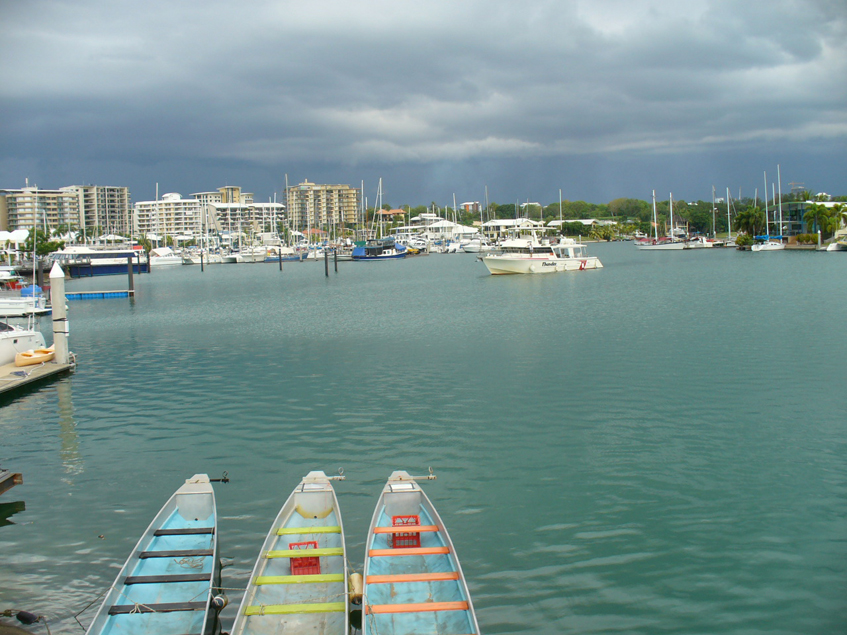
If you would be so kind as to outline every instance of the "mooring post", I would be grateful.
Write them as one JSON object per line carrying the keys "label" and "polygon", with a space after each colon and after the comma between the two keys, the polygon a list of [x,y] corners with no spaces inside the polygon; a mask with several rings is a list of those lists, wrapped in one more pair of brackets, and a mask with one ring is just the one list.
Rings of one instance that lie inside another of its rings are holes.
{"label": "mooring post", "polygon": [[283,269],[282,260],[282,246],[281,241],[278,247],[279,261],[279,269],[280,273]]}
{"label": "mooring post", "polygon": [[67,365],[69,361],[68,334],[69,333],[65,292],[65,276],[61,267],[56,261],[49,275],[51,286],[51,297],[55,354],[55,361],[61,365]]}
{"label": "mooring post", "polygon": [[134,275],[133,258],[132,254],[127,256],[128,276],[128,288],[130,296],[134,296]]}
{"label": "mooring post", "polygon": [[335,273],[339,272],[338,271],[338,269],[337,262],[338,262],[337,257],[337,252],[338,248],[337,247],[333,250],[334,256],[334,265]]}
{"label": "mooring post", "polygon": [[324,253],[325,267],[325,274],[327,278],[328,276],[328,253],[325,249]]}
{"label": "mooring post", "polygon": [[204,261],[203,252],[201,248],[200,255],[201,273],[204,272]]}

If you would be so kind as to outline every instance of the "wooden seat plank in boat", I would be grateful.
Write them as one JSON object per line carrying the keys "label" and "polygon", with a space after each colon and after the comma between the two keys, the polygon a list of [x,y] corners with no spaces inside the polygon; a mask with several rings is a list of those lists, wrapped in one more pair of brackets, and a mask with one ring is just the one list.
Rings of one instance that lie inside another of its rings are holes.
{"label": "wooden seat plank in boat", "polygon": [[155,530],[154,536],[168,536],[191,535],[197,535],[214,534],[215,532],[214,527],[197,527],[193,528],[188,527],[184,528],[164,529]]}
{"label": "wooden seat plank in boat", "polygon": [[314,575],[295,575],[273,576],[258,576],[254,582],[255,585],[288,584],[330,583],[345,582],[343,574],[318,574]]}
{"label": "wooden seat plank in boat", "polygon": [[346,602],[332,602],[330,603],[300,604],[268,605],[249,606],[244,610],[244,615],[249,616],[272,615],[298,614],[346,612]]}
{"label": "wooden seat plank in boat", "polygon": [[429,572],[406,574],[380,575],[369,575],[366,581],[370,584],[387,584],[417,582],[446,581],[455,581],[459,579],[459,574],[456,570],[449,572]]}
{"label": "wooden seat plank in boat", "polygon": [[114,605],[110,608],[108,614],[113,615],[138,614],[149,613],[159,613],[206,610],[207,606],[207,602],[180,602],[178,603],[144,604],[136,604]]}
{"label": "wooden seat plank in boat", "polygon": [[141,584],[175,583],[188,582],[204,582],[211,581],[212,573],[202,573],[200,574],[171,574],[161,575],[133,576],[127,577],[124,584],[128,585]]}
{"label": "wooden seat plank in boat", "polygon": [[403,526],[379,527],[374,527],[374,533],[377,534],[413,533],[428,532],[438,532],[438,526],[434,525],[401,525]]}
{"label": "wooden seat plank in boat", "polygon": [[341,526],[314,526],[312,527],[283,527],[277,530],[276,535],[305,535],[312,534],[335,533],[341,533]]}
{"label": "wooden seat plank in boat", "polygon": [[199,550],[184,550],[162,551],[143,551],[139,553],[139,559],[156,558],[171,558],[194,557],[200,557],[213,556],[215,551],[208,549],[201,549]]}
{"label": "wooden seat plank in boat", "polygon": [[391,549],[372,549],[367,553],[371,557],[398,557],[403,556],[426,555],[449,554],[451,549],[447,546],[440,546],[436,547],[430,547]]}
{"label": "wooden seat plank in boat", "polygon": [[454,602],[429,602],[410,604],[396,604],[368,605],[367,610],[369,614],[419,613],[424,612],[447,611],[467,611],[470,605],[464,601],[456,601]]}
{"label": "wooden seat plank in boat", "polygon": [[343,548],[323,548],[303,550],[276,550],[268,551],[266,558],[300,558],[306,556],[310,557],[335,556],[343,556]]}

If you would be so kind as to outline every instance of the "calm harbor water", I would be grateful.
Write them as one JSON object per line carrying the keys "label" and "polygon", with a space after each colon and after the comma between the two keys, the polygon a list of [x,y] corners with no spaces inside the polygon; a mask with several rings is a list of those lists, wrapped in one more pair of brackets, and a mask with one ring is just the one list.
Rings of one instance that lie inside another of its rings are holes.
{"label": "calm harbor water", "polygon": [[[433,256],[387,263],[343,263],[326,279],[322,263],[248,265],[175,268],[136,278],[138,298],[70,302],[71,348],[78,355],[78,372],[0,406],[0,465],[24,474],[25,483],[0,497],[0,525],[12,505],[25,506],[0,527],[0,608],[26,609],[47,616],[53,633],[83,633],[73,615],[88,626],[98,601],[154,514],[185,478],[202,471],[215,477],[228,470],[232,482],[216,487],[225,582],[231,602],[221,617],[228,627],[268,526],[293,487],[308,470],[344,471],[348,479],[337,484],[351,564],[361,571],[367,526],[383,482],[394,468],[422,475],[432,465],[439,480],[423,484],[447,524],[470,585],[482,633],[843,633],[847,628],[847,428],[844,403],[847,357],[845,273],[847,257],[839,253],[642,252],[626,243],[591,245],[606,269],[559,275],[494,277],[470,255]],[[124,278],[69,281],[68,290],[122,288]]]}

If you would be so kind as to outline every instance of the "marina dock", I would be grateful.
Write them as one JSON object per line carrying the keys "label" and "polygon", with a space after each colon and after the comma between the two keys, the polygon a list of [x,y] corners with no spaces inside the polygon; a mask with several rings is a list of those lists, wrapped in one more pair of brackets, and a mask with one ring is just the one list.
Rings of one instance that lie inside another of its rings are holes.
{"label": "marina dock", "polygon": [[23,483],[23,479],[22,474],[9,471],[8,470],[0,469],[0,494],[2,494],[9,490],[16,485],[19,485]]}
{"label": "marina dock", "polygon": [[68,364],[60,364],[54,361],[47,362],[39,365],[32,366],[18,367],[11,363],[0,366],[0,397],[20,389],[59,375],[73,371],[75,363],[72,357]]}

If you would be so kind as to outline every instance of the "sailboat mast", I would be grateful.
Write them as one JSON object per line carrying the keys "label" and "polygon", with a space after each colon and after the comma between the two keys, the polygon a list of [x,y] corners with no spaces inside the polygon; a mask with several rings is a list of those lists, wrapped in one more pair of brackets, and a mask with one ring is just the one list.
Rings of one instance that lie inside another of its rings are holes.
{"label": "sailboat mast", "polygon": [[673,203],[672,192],[669,195],[669,236],[673,242],[674,237],[673,208]]}
{"label": "sailboat mast", "polygon": [[779,223],[778,234],[782,240],[783,225],[782,208],[781,182],[780,167],[778,163],[778,177],[777,184],[778,182],[779,204]]}
{"label": "sailboat mast", "polygon": [[764,173],[764,198],[765,220],[765,233],[769,238],[769,229],[768,208],[767,189],[767,185],[766,170]]}
{"label": "sailboat mast", "polygon": [[716,219],[715,196],[715,188],[716,187],[712,186],[712,206],[713,226],[713,230],[712,237],[716,239]]}
{"label": "sailboat mast", "polygon": [[728,233],[727,240],[731,239],[731,202],[730,191],[727,186],[727,198],[726,196],[727,202],[727,223]]}
{"label": "sailboat mast", "polygon": [[654,237],[657,242],[658,240],[658,225],[657,216],[656,201],[655,190],[653,190],[652,193],[653,220],[654,230]]}

